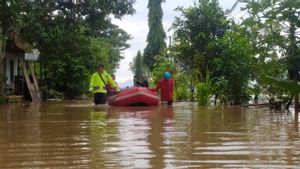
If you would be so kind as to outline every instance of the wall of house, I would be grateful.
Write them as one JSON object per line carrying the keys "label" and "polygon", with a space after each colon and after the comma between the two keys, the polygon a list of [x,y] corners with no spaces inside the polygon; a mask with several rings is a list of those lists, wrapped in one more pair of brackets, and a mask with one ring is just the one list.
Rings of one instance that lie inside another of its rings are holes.
{"label": "wall of house", "polygon": [[7,57],[6,55],[5,69],[5,73],[7,78],[6,85],[12,85],[13,87],[14,77],[14,76],[18,75],[18,57],[16,56],[8,55]]}

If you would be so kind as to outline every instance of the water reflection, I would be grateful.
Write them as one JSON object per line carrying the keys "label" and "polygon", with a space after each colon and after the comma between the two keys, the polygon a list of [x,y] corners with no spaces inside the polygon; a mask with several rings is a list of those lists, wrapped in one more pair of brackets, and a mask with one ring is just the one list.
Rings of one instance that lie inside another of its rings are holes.
{"label": "water reflection", "polygon": [[110,168],[153,168],[154,166],[157,168],[161,168],[164,166],[163,155],[163,150],[161,149],[161,145],[163,142],[162,136],[164,119],[172,119],[173,115],[173,109],[166,107],[133,107],[124,109],[119,107],[110,107],[108,110],[108,114],[110,117],[108,123],[112,124],[116,124],[117,128],[116,132],[107,135],[107,139],[111,140],[105,144],[106,150],[106,162],[107,162],[105,167]]}
{"label": "water reflection", "polygon": [[110,129],[107,125],[107,113],[104,111],[92,111],[91,110],[89,119],[90,121],[89,125],[90,131],[90,146],[92,147],[91,151],[91,167],[94,168],[104,168],[104,159],[100,157],[104,151],[104,149],[103,151],[105,139],[104,137]]}
{"label": "water reflection", "polygon": [[178,103],[171,107],[164,106],[158,107],[96,107],[86,103],[57,103],[38,105],[10,105],[0,106],[0,168],[20,168],[24,169],[39,168],[148,168],[275,168],[298,168],[300,164],[299,119],[292,114],[278,113],[272,113],[267,109],[233,107],[229,108],[213,108],[209,109],[199,108],[189,103]]}

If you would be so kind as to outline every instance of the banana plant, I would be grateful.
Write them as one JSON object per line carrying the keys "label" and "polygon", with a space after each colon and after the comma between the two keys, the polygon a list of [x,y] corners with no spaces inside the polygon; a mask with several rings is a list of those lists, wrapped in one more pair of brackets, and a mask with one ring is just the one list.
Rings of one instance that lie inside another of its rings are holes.
{"label": "banana plant", "polygon": [[300,86],[299,82],[298,82],[291,80],[286,80],[276,79],[276,78],[265,75],[262,75],[262,81],[267,84],[269,85],[273,85],[281,88],[288,91],[293,94],[300,93]]}
{"label": "banana plant", "polygon": [[299,111],[299,100],[300,86],[299,81],[288,80],[284,80],[276,79],[276,78],[264,75],[262,75],[262,81],[267,84],[276,86],[283,89],[288,91],[293,95],[295,96],[295,112],[298,113]]}

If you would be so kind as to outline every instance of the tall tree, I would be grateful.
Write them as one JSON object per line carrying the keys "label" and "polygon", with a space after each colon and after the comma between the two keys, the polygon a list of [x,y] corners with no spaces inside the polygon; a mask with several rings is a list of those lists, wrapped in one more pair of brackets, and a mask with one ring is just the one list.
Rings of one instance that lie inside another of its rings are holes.
{"label": "tall tree", "polygon": [[140,51],[139,50],[135,59],[135,69],[134,76],[137,77],[141,77],[139,76],[143,75],[143,59],[142,55]]}
{"label": "tall tree", "polygon": [[214,68],[212,72],[214,76],[217,80],[216,85],[218,87],[217,91],[216,96],[224,95],[228,101],[232,102],[235,105],[239,105],[245,103],[249,100],[249,83],[251,72],[251,63],[253,56],[253,52],[251,44],[248,38],[244,36],[238,28],[232,28],[232,30],[225,33],[223,37],[216,41],[216,48],[219,48],[220,54],[213,59],[212,67]]}
{"label": "tall tree", "polygon": [[211,49],[211,43],[222,37],[226,31],[228,27],[228,22],[226,18],[225,14],[222,10],[217,0],[199,0],[194,6],[187,8],[178,8],[177,10],[182,13],[181,17],[177,17],[174,22],[172,27],[175,31],[174,34],[175,40],[179,43],[175,43],[178,50],[177,58],[187,65],[191,69],[193,69],[200,73],[200,77],[205,76],[207,66],[210,70],[210,65],[213,57],[218,52],[214,49]]}
{"label": "tall tree", "polygon": [[163,15],[163,11],[161,5],[165,0],[149,0],[148,3],[148,10],[149,8],[148,17],[148,21],[149,31],[147,37],[147,45],[145,49],[144,50],[144,63],[151,69],[152,69],[155,63],[155,56],[162,52],[166,46],[165,40],[166,36],[163,26],[162,21]]}

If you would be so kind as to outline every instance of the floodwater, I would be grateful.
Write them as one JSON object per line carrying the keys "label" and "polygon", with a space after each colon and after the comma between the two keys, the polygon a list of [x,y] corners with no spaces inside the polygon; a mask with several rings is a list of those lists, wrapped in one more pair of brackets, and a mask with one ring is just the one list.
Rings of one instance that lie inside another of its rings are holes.
{"label": "floodwater", "polygon": [[177,103],[172,107],[95,107],[89,104],[81,103],[44,103],[40,105],[29,105],[13,104],[0,106],[0,169],[39,169],[44,168],[73,169],[99,169],[114,168],[118,169],[147,168],[157,169],[214,168],[300,168],[300,147],[299,120],[291,113],[270,112],[268,108],[245,108],[235,107],[223,109],[219,108],[206,109],[195,106],[190,103]]}

